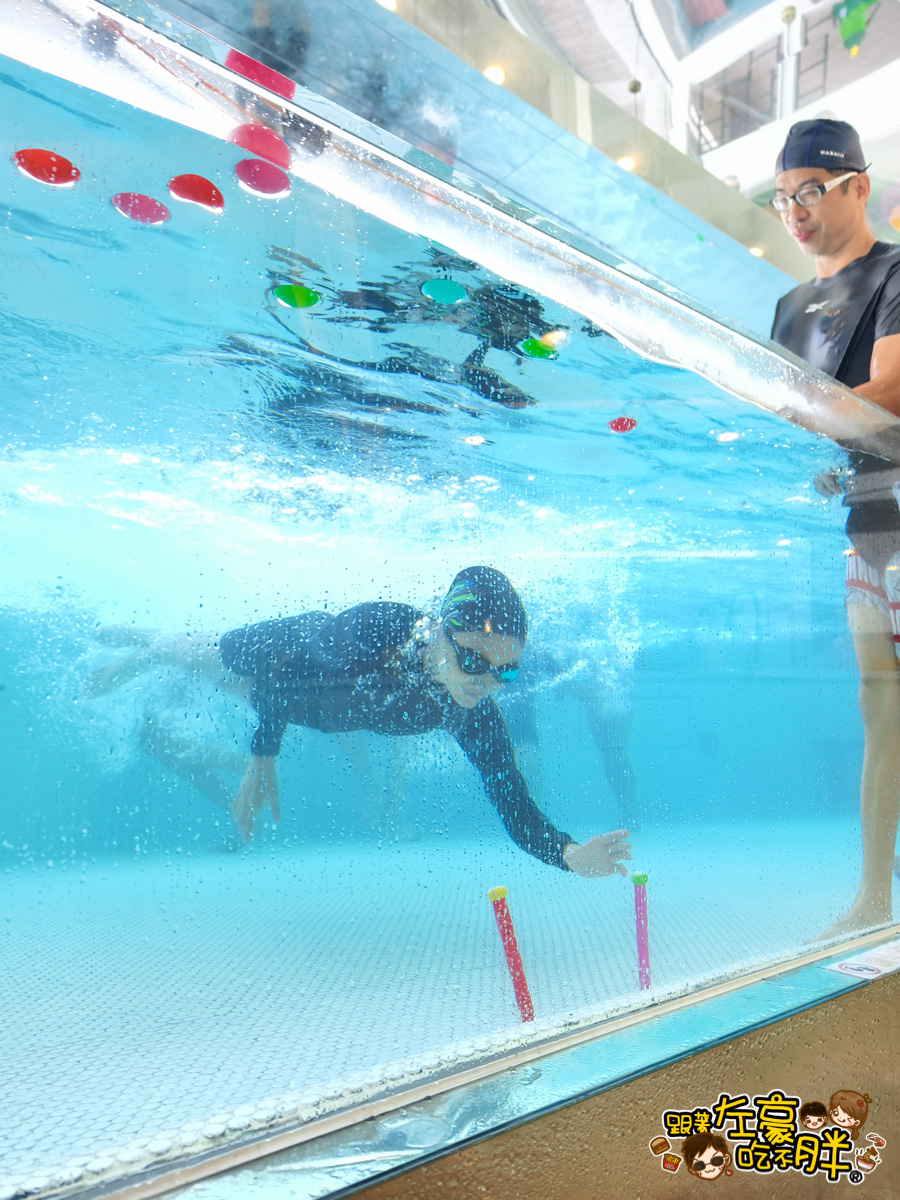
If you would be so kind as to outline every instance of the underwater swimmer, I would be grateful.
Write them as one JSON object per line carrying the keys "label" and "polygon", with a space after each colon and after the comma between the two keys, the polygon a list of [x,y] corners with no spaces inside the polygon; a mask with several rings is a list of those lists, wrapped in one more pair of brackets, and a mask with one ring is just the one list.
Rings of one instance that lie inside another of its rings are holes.
{"label": "underwater swimmer", "polygon": [[256,710],[259,722],[251,744],[252,757],[231,806],[231,814],[246,843],[256,820],[267,804],[275,821],[280,815],[275,763],[287,725],[294,724],[334,734],[362,729],[395,737],[445,729],[458,743],[481,776],[485,791],[514,843],[540,861],[588,878],[628,873],[623,861],[631,858],[625,830],[594,836],[581,845],[557,828],[538,810],[516,765],[508,730],[492,695],[516,674],[527,636],[527,617],[518,595],[504,575],[490,567],[471,567],[457,574],[436,619],[404,604],[381,602],[360,604],[336,615],[315,611],[236,629],[209,643],[185,636],[163,637],[133,629],[100,631],[100,641],[138,644],[142,649],[93,673],[89,685],[94,695],[104,694],[154,664],[168,663],[199,671],[225,690],[245,696]]}

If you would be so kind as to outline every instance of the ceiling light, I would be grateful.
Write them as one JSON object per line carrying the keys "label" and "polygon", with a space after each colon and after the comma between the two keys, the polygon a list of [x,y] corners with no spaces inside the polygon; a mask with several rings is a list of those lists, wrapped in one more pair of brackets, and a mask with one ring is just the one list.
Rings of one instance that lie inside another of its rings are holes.
{"label": "ceiling light", "polygon": [[386,9],[393,12],[397,10],[397,0],[376,0],[376,2]]}
{"label": "ceiling light", "polygon": [[617,165],[622,169],[629,172],[634,170],[636,164],[634,159],[629,156],[622,156],[617,161]]}
{"label": "ceiling light", "polygon": [[749,247],[749,253],[755,257],[759,258],[763,257],[764,253],[763,249],[757,246]]}
{"label": "ceiling light", "polygon": [[491,65],[484,69],[483,73],[485,77],[491,82],[498,85],[502,85],[505,80],[505,73],[501,67],[496,65]]}

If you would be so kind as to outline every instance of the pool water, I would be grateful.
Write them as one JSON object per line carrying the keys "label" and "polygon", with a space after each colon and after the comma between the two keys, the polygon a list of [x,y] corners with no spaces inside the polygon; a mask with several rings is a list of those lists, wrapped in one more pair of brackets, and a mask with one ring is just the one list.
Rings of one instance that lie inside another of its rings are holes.
{"label": "pool water", "polygon": [[[310,1120],[559,1034],[798,954],[852,899],[858,878],[857,792],[861,754],[852,655],[842,621],[842,515],[812,490],[813,475],[839,461],[836,448],[732,397],[691,371],[642,358],[580,314],[315,186],[298,167],[280,199],[242,189],[233,169],[249,156],[239,146],[7,59],[0,80],[8,104],[0,176],[5,271],[0,279],[6,383],[2,430],[0,684],[7,804],[0,841],[2,944],[2,1197],[84,1187],[290,1123]],[[647,872],[652,990],[639,989],[631,882],[580,879],[531,859],[509,841],[457,746],[441,732],[402,740],[290,729],[278,762],[283,813],[243,847],[227,813],[255,728],[250,707],[171,667],[153,668],[98,696],[89,679],[124,655],[101,632],[111,625],[210,635],[263,619],[387,598],[434,611],[456,571],[479,562],[504,570],[520,591],[532,624],[521,677],[500,697],[537,803],[575,838],[630,827],[636,869]],[[486,892],[505,885],[536,1012],[533,1024],[520,1022]],[[81,170],[73,188],[50,187],[18,171],[13,154],[37,146],[67,157]],[[185,172],[210,180],[225,198],[221,214],[172,198],[167,182]],[[145,193],[168,207],[170,219],[155,227],[128,219],[109,200],[122,192]],[[306,308],[280,302],[282,287],[305,288]]]}

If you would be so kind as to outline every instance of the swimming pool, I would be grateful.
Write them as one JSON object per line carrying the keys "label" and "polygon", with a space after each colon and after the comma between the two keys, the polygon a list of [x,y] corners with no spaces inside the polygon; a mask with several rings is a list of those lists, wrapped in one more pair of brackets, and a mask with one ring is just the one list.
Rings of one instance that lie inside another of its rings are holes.
{"label": "swimming pool", "polygon": [[[837,449],[764,410],[837,405],[840,393],[510,205],[446,183],[227,73],[169,52],[125,23],[106,40],[105,62],[135,104],[7,58],[1,85],[11,102],[1,186],[7,268],[1,281],[7,387],[3,432],[1,701],[10,802],[3,828],[3,1024],[5,1176],[0,1195],[78,1192],[291,1124],[309,1123],[594,1026],[599,1022],[796,956],[853,898],[858,870],[856,799],[861,753],[851,652],[842,622],[842,514],[815,495],[811,478],[837,460]],[[640,988],[632,881],[580,879],[536,861],[510,842],[458,748],[441,731],[407,739],[290,729],[278,762],[283,813],[242,846],[227,812],[255,727],[252,709],[180,670],[157,664],[103,692],[89,682],[122,658],[109,626],[210,634],[278,616],[386,599],[434,612],[456,571],[480,562],[505,571],[520,592],[532,625],[521,674],[499,697],[537,804],[574,838],[630,827],[636,871],[648,873],[650,989]],[[521,1022],[487,892],[505,886],[535,1015]],[[71,187],[47,185],[36,149],[50,151],[79,171]],[[160,63],[177,82],[151,112]],[[279,135],[258,151],[261,122]]]}

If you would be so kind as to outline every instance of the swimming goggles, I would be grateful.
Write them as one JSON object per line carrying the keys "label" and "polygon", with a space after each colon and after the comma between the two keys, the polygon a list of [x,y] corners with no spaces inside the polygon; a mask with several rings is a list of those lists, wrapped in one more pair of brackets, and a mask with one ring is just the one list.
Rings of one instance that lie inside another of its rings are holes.
{"label": "swimming goggles", "polygon": [[458,665],[465,674],[475,676],[479,675],[490,674],[502,682],[509,682],[514,680],[518,677],[519,669],[516,663],[493,666],[478,652],[472,649],[458,645],[454,638],[448,633],[448,639],[454,651]]}
{"label": "swimming goggles", "polygon": [[809,208],[816,204],[826,193],[844,181],[861,172],[854,170],[833,179],[826,183],[805,183],[794,195],[778,194],[774,195],[769,201],[769,206],[778,213],[787,213],[794,202],[801,208]]}

